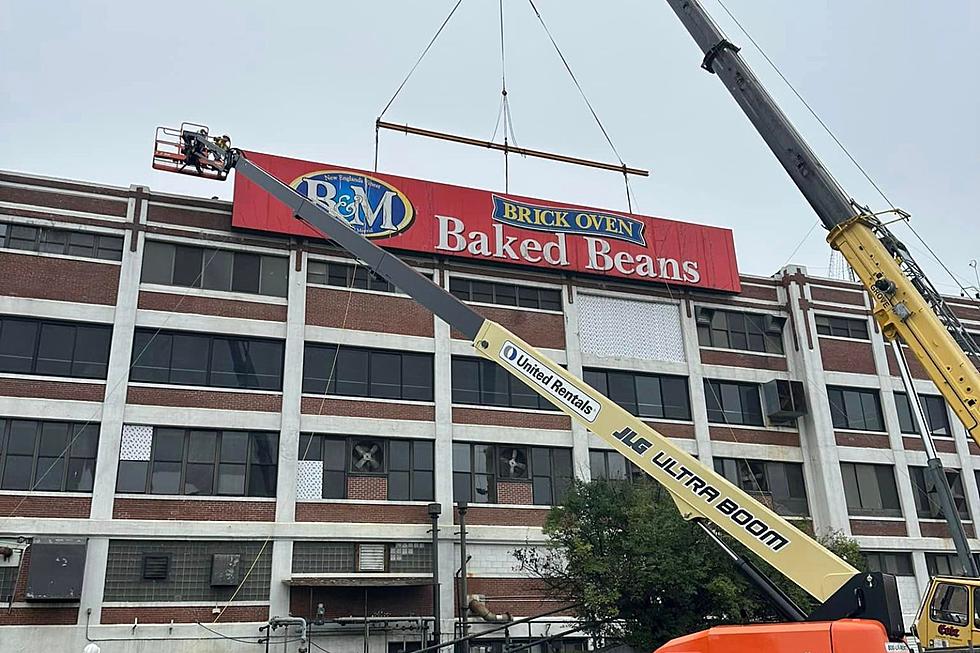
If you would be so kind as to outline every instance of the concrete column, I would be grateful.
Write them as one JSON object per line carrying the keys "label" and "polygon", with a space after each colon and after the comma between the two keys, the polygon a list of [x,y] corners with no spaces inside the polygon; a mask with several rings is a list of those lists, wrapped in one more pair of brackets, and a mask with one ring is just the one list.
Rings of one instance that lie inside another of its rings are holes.
{"label": "concrete column", "polygon": [[[284,359],[283,391],[279,443],[279,460],[277,473],[276,518],[277,523],[289,523],[295,521],[295,510],[302,389],[302,374],[306,305],[306,257],[304,252],[295,250],[290,254],[287,299],[286,337]],[[289,589],[282,581],[291,574],[292,541],[278,540],[273,543],[270,597],[270,616],[286,616],[289,612]]]}
{"label": "concrete column", "polygon": [[689,298],[683,298],[679,306],[679,313],[685,356],[688,368],[688,377],[691,405],[691,411],[694,428],[698,459],[707,467],[713,468],[713,457],[704,386],[704,374],[700,359],[700,353],[697,329],[695,307]]}
{"label": "concrete column", "polygon": [[[578,289],[574,287],[567,287],[562,291],[564,314],[566,364],[569,372],[579,378],[583,378],[583,371],[578,303]],[[591,474],[589,452],[590,431],[576,420],[571,420],[572,442],[572,460],[575,477],[586,482],[591,481]]]}
{"label": "concrete column", "polygon": [[[90,516],[91,520],[110,520],[112,516],[122,429],[131,361],[144,242],[135,229],[125,232],[108,366],[101,419]],[[100,621],[108,548],[108,538],[92,538],[88,544],[85,573],[79,608],[79,623],[85,623],[87,610],[92,609],[90,622],[97,625]],[[128,200],[127,221],[145,225],[147,212],[146,187],[130,186],[134,196]],[[132,240],[136,238],[136,250],[132,251]]]}
{"label": "concrete column", "polygon": [[810,509],[815,531],[821,533],[831,530],[839,530],[851,535],[838,451],[829,404],[826,398],[826,382],[814,320],[809,308],[808,289],[805,284],[806,269],[801,266],[787,266],[777,274],[784,279],[784,297],[792,318],[786,327],[794,329],[795,342],[799,344],[787,350],[789,368],[794,377],[802,379],[808,404],[807,414],[798,420]]}
{"label": "concrete column", "polygon": [[[439,559],[441,628],[444,639],[449,639],[452,634],[455,599],[454,572],[458,563],[455,553],[454,503],[453,488],[453,435],[452,412],[451,353],[451,330],[447,323],[434,316],[434,374],[435,430],[434,461],[435,501],[441,504],[442,510],[439,520]],[[443,288],[448,289],[448,273],[441,270]]]}

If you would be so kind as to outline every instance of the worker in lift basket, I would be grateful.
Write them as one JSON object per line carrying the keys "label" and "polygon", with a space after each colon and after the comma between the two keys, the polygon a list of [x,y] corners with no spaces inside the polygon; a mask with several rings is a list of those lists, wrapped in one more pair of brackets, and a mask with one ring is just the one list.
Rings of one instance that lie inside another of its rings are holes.
{"label": "worker in lift basket", "polygon": [[[220,172],[224,170],[224,162],[213,158],[214,153],[207,149],[193,133],[185,131],[181,134],[184,142],[182,153],[185,157],[186,165],[193,165],[199,174],[203,172],[202,168],[209,168]],[[216,145],[225,149],[230,145],[230,136],[224,135],[213,139]],[[200,129],[198,135],[208,138],[207,129]]]}

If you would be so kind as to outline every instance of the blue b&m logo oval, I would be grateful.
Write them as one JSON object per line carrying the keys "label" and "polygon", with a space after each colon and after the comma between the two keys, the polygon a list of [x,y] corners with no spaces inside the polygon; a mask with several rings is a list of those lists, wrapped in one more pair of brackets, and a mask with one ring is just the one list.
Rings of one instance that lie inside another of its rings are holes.
{"label": "blue b&m logo oval", "polygon": [[410,226],[414,218],[414,208],[404,193],[386,182],[366,175],[333,170],[326,170],[309,173],[297,178],[290,185],[302,195],[326,208],[334,217],[344,220],[353,230],[369,238],[386,238],[404,231]]}

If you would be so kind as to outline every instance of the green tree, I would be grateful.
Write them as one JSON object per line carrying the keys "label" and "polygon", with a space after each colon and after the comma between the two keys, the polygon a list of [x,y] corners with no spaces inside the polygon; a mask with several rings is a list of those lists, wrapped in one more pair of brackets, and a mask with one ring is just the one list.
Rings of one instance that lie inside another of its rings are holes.
{"label": "green tree", "polygon": [[[740,576],[728,558],[697,528],[683,520],[666,491],[653,482],[598,481],[575,484],[561,505],[553,508],[544,527],[552,545],[547,549],[528,547],[514,552],[523,569],[545,580],[559,597],[577,605],[577,617],[593,625],[590,629],[592,635],[619,637],[635,647],[651,650],[669,639],[716,625],[776,620],[776,614],[763,596]],[[838,533],[825,540],[833,549],[861,567],[863,562],[855,542]],[[783,578],[782,587],[806,609],[804,594]]]}

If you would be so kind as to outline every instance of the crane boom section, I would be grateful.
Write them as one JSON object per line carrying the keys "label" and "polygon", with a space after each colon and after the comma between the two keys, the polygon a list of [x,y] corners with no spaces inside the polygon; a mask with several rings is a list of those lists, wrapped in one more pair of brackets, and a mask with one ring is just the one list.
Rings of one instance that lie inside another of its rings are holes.
{"label": "crane boom section", "polygon": [[907,249],[873,216],[853,202],[837,183],[738,53],[739,49],[725,38],[697,0],[667,0],[669,4],[704,54],[702,67],[718,76],[830,233],[828,240],[845,258],[874,298],[874,315],[887,338],[901,337],[976,442],[980,445],[980,375],[966,351],[972,351],[980,364],[980,349],[913,260]]}
{"label": "crane boom section", "polygon": [[333,216],[324,205],[310,200],[250,161],[241,152],[218,150],[208,141],[207,148],[228,159],[228,164],[289,207],[293,213],[468,337],[480,355],[495,362],[562,411],[585,426],[662,484],[670,493],[686,519],[706,519],[717,526],[820,601],[825,601],[858,573],[856,569],[776,513],[678,447],[668,439],[582,381],[499,324],[483,318],[449,292],[355,231],[343,220]]}

